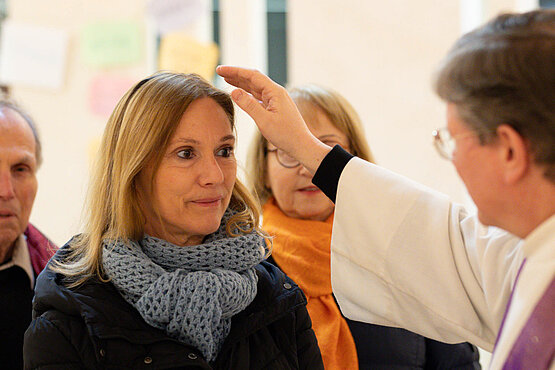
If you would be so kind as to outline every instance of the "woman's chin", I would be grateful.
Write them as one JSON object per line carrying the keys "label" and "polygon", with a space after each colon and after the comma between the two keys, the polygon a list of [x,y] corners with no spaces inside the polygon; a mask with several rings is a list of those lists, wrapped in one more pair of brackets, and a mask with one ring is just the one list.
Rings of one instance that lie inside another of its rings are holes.
{"label": "woman's chin", "polygon": [[215,232],[219,229],[221,222],[221,218],[216,219],[212,220],[209,222],[204,223],[197,229],[199,234],[206,236]]}
{"label": "woman's chin", "polygon": [[324,221],[330,216],[333,211],[333,208],[330,209],[328,208],[324,209],[309,209],[303,210],[298,213],[300,215],[297,218],[309,220],[320,221]]}

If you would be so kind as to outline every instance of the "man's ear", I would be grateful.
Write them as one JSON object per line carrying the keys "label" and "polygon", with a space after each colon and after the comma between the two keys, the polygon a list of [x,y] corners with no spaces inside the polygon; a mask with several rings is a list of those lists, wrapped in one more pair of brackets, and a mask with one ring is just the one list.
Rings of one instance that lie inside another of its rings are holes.
{"label": "man's ear", "polygon": [[529,169],[533,157],[529,151],[529,146],[528,141],[524,138],[512,127],[506,124],[503,124],[498,126],[496,131],[499,151],[500,161],[502,167],[504,180],[508,184],[513,184],[521,180]]}

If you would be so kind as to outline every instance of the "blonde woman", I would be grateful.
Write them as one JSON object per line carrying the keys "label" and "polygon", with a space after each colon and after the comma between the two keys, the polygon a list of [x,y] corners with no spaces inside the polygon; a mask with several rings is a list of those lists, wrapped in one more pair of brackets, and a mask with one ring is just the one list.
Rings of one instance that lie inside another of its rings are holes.
{"label": "blonde woman", "polygon": [[267,254],[264,234],[258,227],[259,214],[247,190],[236,178],[234,109],[229,95],[215,88],[196,75],[158,73],[137,83],[119,102],[106,127],[96,168],[91,180],[86,229],[61,249],[38,279],[33,309],[34,319],[25,335],[24,356],[26,368],[164,368],[197,369],[322,368],[322,362],[301,291],[293,282],[264,260]]}
{"label": "blonde woman", "polygon": [[[332,294],[330,263],[330,247],[334,210],[334,203],[312,183],[312,175],[296,160],[266,141],[261,134],[257,134],[252,146],[249,159],[250,172],[254,177],[254,189],[263,204],[263,229],[274,237],[271,261],[278,266],[301,287],[308,299],[308,309],[323,357],[326,369],[427,368],[447,368],[470,369],[479,368],[477,348],[467,343],[449,345],[429,339],[402,329],[356,322],[343,317]],[[330,147],[339,145],[352,154],[367,161],[374,162],[357,113],[345,98],[332,90],[313,85],[308,85],[290,90],[291,96],[313,135]]]}

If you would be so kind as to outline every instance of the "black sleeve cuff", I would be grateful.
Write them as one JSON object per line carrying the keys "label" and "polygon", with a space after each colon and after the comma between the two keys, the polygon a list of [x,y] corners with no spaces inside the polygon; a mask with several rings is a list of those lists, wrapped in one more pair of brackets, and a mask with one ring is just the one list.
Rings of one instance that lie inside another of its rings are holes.
{"label": "black sleeve cuff", "polygon": [[346,151],[338,145],[335,145],[333,149],[325,156],[317,170],[312,180],[312,183],[322,190],[327,197],[335,203],[338,184],[342,171],[349,161],[354,156]]}

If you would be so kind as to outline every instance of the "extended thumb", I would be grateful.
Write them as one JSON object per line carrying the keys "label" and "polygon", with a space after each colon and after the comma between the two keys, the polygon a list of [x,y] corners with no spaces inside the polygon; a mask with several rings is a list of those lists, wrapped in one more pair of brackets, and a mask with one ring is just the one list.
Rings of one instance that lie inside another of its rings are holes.
{"label": "extended thumb", "polygon": [[257,124],[257,119],[262,119],[264,111],[259,102],[255,98],[248,94],[242,89],[235,89],[231,94],[233,101],[252,118],[253,118]]}
{"label": "extended thumb", "polygon": [[241,89],[235,89],[231,94],[233,100],[238,104],[239,104],[239,101],[243,99],[245,94],[244,93]]}

